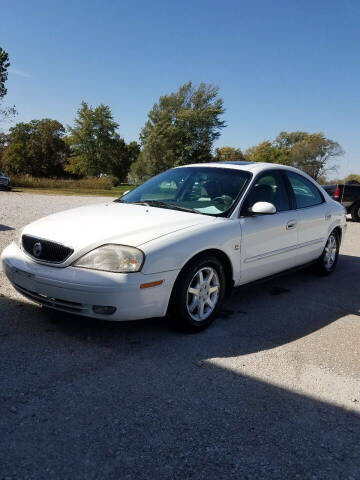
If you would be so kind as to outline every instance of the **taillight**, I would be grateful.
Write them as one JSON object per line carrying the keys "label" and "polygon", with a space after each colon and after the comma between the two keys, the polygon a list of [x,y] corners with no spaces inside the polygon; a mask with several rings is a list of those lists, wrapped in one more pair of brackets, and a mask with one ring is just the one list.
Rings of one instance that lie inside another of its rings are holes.
{"label": "taillight", "polygon": [[338,185],[335,189],[333,197],[335,199],[339,199],[340,197],[340,189]]}

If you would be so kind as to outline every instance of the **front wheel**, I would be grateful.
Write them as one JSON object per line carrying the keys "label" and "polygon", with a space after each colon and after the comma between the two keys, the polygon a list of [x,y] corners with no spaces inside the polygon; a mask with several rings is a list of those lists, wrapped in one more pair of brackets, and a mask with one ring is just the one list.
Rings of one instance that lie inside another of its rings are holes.
{"label": "front wheel", "polygon": [[339,237],[336,231],[333,231],[328,238],[328,239],[321,257],[317,261],[317,265],[316,263],[318,273],[322,275],[328,275],[334,271],[338,260],[340,244]]}
{"label": "front wheel", "polygon": [[222,302],[224,297],[226,286],[226,279],[223,266],[219,260],[214,256],[202,256],[185,266],[175,283],[170,308],[170,313],[175,320],[178,327],[184,330],[192,332],[198,332],[209,326],[214,320]]}

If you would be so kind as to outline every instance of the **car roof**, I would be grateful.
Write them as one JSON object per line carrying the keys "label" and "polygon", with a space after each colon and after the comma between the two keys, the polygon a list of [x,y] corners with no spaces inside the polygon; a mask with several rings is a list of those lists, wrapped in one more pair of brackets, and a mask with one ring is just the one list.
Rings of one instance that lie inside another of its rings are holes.
{"label": "car roof", "polygon": [[215,162],[217,163],[229,165],[249,165],[254,163],[255,162],[243,161],[218,161],[220,162]]}
{"label": "car roof", "polygon": [[225,168],[239,170],[243,170],[251,172],[255,174],[265,170],[274,169],[283,169],[290,170],[304,174],[304,173],[297,169],[289,166],[278,164],[263,162],[257,162],[235,161],[222,161],[218,162],[213,162],[192,164],[184,165],[179,167],[200,167],[221,168]]}
{"label": "car roof", "polygon": [[316,181],[306,173],[294,167],[280,164],[271,163],[263,162],[229,161],[222,161],[220,162],[213,162],[203,163],[184,165],[179,167],[200,167],[223,168],[238,170],[247,171],[255,175],[264,171],[269,170],[278,169],[289,171],[300,174],[308,179],[313,183],[318,185]]}

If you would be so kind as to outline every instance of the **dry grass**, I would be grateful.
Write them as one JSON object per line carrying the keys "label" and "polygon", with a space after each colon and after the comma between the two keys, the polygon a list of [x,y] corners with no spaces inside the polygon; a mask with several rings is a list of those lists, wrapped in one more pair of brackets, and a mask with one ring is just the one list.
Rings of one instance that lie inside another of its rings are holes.
{"label": "dry grass", "polygon": [[98,190],[113,190],[113,182],[111,178],[103,178],[89,177],[79,180],[48,178],[39,178],[28,176],[16,176],[11,178],[13,187],[20,187],[38,189],[42,189],[77,190],[85,190],[89,191]]}

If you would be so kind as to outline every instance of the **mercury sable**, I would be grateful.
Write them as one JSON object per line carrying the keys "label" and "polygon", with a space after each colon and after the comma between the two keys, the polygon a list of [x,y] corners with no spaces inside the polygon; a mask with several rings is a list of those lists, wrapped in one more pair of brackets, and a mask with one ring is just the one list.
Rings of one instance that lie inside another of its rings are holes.
{"label": "mercury sable", "polygon": [[33,301],[58,310],[104,319],[131,320],[169,315],[189,331],[201,330],[214,320],[222,302],[233,287],[248,283],[313,262],[320,274],[327,275],[334,271],[337,263],[340,244],[346,228],[345,209],[336,202],[311,178],[297,169],[268,163],[220,162],[173,168],[151,179],[113,202],[82,207],[55,214],[34,222],[24,228],[18,240],[3,250],[2,260],[5,273],[17,291]]}

